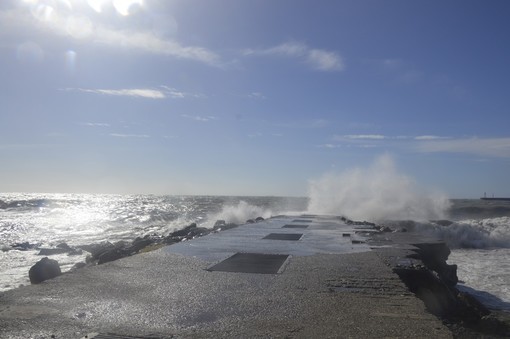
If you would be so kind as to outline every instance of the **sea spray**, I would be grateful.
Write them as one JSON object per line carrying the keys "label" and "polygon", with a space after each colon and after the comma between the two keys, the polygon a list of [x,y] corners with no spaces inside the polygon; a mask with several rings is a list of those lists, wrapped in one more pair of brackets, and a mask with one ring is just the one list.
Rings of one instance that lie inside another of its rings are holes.
{"label": "sea spray", "polygon": [[209,220],[207,226],[212,226],[208,224],[214,223],[217,220],[223,220],[227,223],[232,223],[241,224],[245,223],[249,219],[254,219],[258,217],[268,218],[272,216],[272,211],[269,209],[256,206],[248,204],[246,201],[240,200],[237,205],[227,205],[223,206],[221,212],[215,214],[209,215],[207,219]]}
{"label": "sea spray", "polygon": [[356,220],[368,220],[375,221],[391,219],[393,220],[406,219],[422,220],[443,218],[450,205],[448,198],[442,193],[427,190],[420,186],[411,178],[397,171],[393,160],[389,154],[381,155],[369,168],[356,168],[340,173],[327,173],[318,179],[309,181],[309,196],[310,200],[308,209],[310,213],[337,215],[341,214]]}
{"label": "sea spray", "polygon": [[[446,242],[451,249],[464,248],[481,249],[510,248],[510,217],[499,217],[497,218],[490,218],[478,220],[476,219],[469,219],[452,222],[448,225],[443,225],[434,221],[428,222],[417,222],[409,221],[405,227],[409,230],[419,232],[425,235],[433,236]],[[390,226],[402,225],[402,222],[389,222],[386,224]]]}

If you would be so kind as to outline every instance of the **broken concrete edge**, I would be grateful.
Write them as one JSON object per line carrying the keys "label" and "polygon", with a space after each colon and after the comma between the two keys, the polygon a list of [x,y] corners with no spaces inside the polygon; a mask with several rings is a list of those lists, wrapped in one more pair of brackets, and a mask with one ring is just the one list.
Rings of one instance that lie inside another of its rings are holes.
{"label": "broken concrete edge", "polygon": [[443,321],[456,337],[473,336],[510,337],[510,318],[490,310],[470,294],[460,291],[455,287],[458,281],[456,273],[458,265],[448,265],[446,261],[451,251],[443,241],[431,242],[411,242],[409,248],[399,249],[380,247],[373,248],[379,257],[393,270],[406,285],[410,291],[423,302],[427,310]]}

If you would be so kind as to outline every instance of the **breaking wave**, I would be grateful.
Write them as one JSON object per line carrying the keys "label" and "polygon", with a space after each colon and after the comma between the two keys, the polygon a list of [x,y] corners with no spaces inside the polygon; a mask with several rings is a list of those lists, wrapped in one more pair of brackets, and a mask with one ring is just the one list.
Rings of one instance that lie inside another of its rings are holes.
{"label": "breaking wave", "polygon": [[310,181],[309,188],[309,196],[310,200],[308,209],[310,213],[344,215],[352,219],[377,221],[382,220],[397,220],[408,219],[419,220],[440,219],[444,217],[451,204],[444,193],[427,190],[420,186],[411,178],[397,171],[393,160],[388,154],[380,156],[369,168],[356,168],[340,173],[328,173],[318,179]]}
{"label": "breaking wave", "polygon": [[[213,214],[208,216],[209,223],[213,223],[217,220],[223,220],[227,223],[243,224],[249,219],[254,219],[258,217],[269,218],[273,213],[271,209],[257,206],[251,205],[245,201],[240,200],[237,205],[225,205],[219,213]],[[206,226],[212,226],[211,224]]]}
{"label": "breaking wave", "polygon": [[510,217],[497,217],[499,218],[475,219],[470,219],[453,222],[444,220],[425,222],[409,221],[399,221],[387,222],[384,224],[397,229],[405,229],[409,231],[415,231],[425,235],[437,237],[445,241],[451,249],[460,248],[493,249],[494,248],[510,248]]}

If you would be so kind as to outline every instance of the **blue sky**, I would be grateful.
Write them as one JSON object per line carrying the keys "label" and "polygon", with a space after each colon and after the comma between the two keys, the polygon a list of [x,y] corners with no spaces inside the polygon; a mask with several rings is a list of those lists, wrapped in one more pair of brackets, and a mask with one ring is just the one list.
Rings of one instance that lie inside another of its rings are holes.
{"label": "blue sky", "polygon": [[308,182],[325,174],[367,167],[382,154],[390,154],[399,170],[426,187],[438,187],[452,197],[477,197],[484,193],[510,196],[510,63],[510,19],[510,1],[352,1],[126,0],[4,0],[0,5],[0,191],[115,193],[279,195],[307,195]]}

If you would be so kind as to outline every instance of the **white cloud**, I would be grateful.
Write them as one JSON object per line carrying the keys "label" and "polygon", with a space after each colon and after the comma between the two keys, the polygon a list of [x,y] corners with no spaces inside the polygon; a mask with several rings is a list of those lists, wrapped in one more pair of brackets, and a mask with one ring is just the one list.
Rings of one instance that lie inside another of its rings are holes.
{"label": "white cloud", "polygon": [[211,116],[196,116],[184,114],[180,116],[189,119],[191,119],[195,121],[206,122],[217,119],[217,117]]}
{"label": "white cloud", "polygon": [[331,149],[343,147],[341,145],[331,144],[320,144],[322,145],[317,145],[318,148],[326,148]]}
{"label": "white cloud", "polygon": [[70,88],[65,90],[73,90],[82,92],[98,94],[114,96],[119,96],[138,97],[152,99],[162,99],[167,97],[164,92],[159,90],[149,89],[84,89],[80,88],[74,89]]}
{"label": "white cloud", "polygon": [[417,145],[417,150],[421,152],[430,153],[461,153],[472,154],[480,156],[488,156],[495,157],[510,158],[510,138],[506,137],[507,138],[478,138],[460,139],[438,140],[422,142]]}
{"label": "white cloud", "polygon": [[449,137],[438,136],[432,135],[423,135],[421,136],[417,136],[413,138],[416,140],[438,140],[449,139]]}
{"label": "white cloud", "polygon": [[247,56],[253,55],[254,56],[272,56],[292,58],[300,59],[309,64],[313,69],[324,71],[340,71],[344,69],[344,63],[341,56],[335,52],[318,49],[314,49],[309,47],[305,44],[297,42],[287,42],[276,46],[265,49],[247,49],[243,51],[243,54]]}
{"label": "white cloud", "polygon": [[184,59],[189,59],[202,62],[207,64],[219,66],[220,62],[220,57],[215,53],[205,48],[192,46],[190,47],[181,46],[178,42],[169,40],[164,40],[156,36],[152,33],[146,32],[132,32],[118,31],[103,27],[97,27],[95,34],[95,41],[109,45],[123,47],[139,49],[156,54],[161,54]]}
{"label": "white cloud", "polygon": [[[424,135],[414,136],[391,136],[376,134],[359,134],[355,135],[337,135],[333,137],[333,140],[344,143],[344,146],[348,147],[352,146],[365,148],[382,147],[388,147],[410,151],[424,153],[457,153],[470,154],[485,157],[491,157],[510,158],[510,137],[494,138],[455,138],[451,136]],[[328,144],[318,146],[330,148],[338,147],[338,145]]]}
{"label": "white cloud", "polygon": [[308,52],[307,59],[310,64],[315,68],[322,71],[331,71],[335,70],[339,71],[344,69],[344,64],[340,56],[336,53],[317,49],[313,49]]}
{"label": "white cloud", "polygon": [[335,139],[336,140],[350,139],[353,140],[380,140],[387,139],[388,137],[383,135],[375,134],[362,134],[358,135],[352,135],[336,136]]}
{"label": "white cloud", "polygon": [[159,86],[164,89],[164,93],[169,97],[171,98],[178,99],[190,97],[195,98],[204,98],[205,96],[201,94],[191,93],[180,91],[174,88],[168,86],[162,85],[163,86]]}
{"label": "white cloud", "polygon": [[110,124],[106,123],[99,123],[88,122],[84,123],[79,124],[81,125],[91,127],[110,127]]}
{"label": "white cloud", "polygon": [[266,99],[266,96],[263,94],[259,92],[253,92],[249,94],[248,97],[254,99],[259,99],[261,100]]}
{"label": "white cloud", "polygon": [[68,6],[62,6],[64,2],[32,3],[20,4],[13,8],[0,11],[0,31],[11,32],[8,34],[20,33],[30,37],[36,34],[51,34],[75,40],[79,43],[87,43],[102,44],[116,48],[126,48],[135,49],[149,53],[171,56],[176,58],[192,60],[215,66],[221,66],[220,56],[207,48],[196,46],[185,46],[174,40],[162,38],[152,31],[150,26],[145,29],[135,29],[135,25],[129,26],[119,26],[120,21],[112,20],[102,22],[98,19],[104,19],[106,14],[102,16],[95,15],[87,16],[85,11],[79,14]]}
{"label": "white cloud", "polygon": [[66,88],[61,90],[68,91],[74,91],[97,94],[104,95],[117,96],[138,97],[150,99],[163,99],[165,98],[180,99],[188,97],[200,98],[204,96],[202,95],[183,92],[171,87],[165,86],[161,86],[160,85],[161,89],[140,88],[130,89],[95,89],[73,88]]}
{"label": "white cloud", "polygon": [[112,134],[108,134],[113,137],[124,138],[150,138],[150,136],[145,134],[128,134],[110,133]]}

